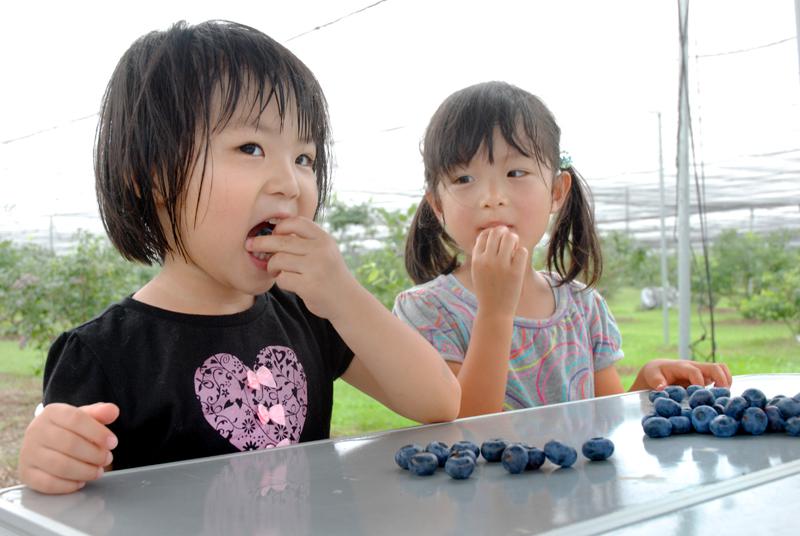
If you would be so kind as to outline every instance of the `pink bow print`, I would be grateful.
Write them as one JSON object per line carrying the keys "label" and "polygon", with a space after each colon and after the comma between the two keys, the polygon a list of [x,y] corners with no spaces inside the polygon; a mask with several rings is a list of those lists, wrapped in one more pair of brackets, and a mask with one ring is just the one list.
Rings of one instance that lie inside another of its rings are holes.
{"label": "pink bow print", "polygon": [[276,388],[276,384],[273,376],[269,369],[264,366],[260,366],[255,372],[248,369],[246,374],[247,376],[247,384],[249,388],[255,390],[259,389],[261,385],[272,388]]}
{"label": "pink bow print", "polygon": [[258,418],[262,425],[266,425],[271,421],[277,424],[284,425],[285,427],[285,414],[283,404],[277,404],[272,406],[268,409],[262,404],[258,404],[257,408]]}

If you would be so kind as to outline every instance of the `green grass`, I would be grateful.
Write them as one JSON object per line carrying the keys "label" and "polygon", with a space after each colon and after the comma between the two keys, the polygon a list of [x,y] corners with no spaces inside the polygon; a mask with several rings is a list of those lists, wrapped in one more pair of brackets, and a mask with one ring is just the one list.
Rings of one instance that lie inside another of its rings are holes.
{"label": "green grass", "polygon": [[[754,322],[744,319],[732,309],[721,307],[716,314],[717,361],[727,363],[733,375],[778,372],[800,372],[800,346],[783,324]],[[638,309],[638,290],[625,289],[608,301],[619,325],[623,338],[623,346],[626,356],[618,365],[625,387],[629,387],[640,367],[648,361],[657,358],[677,358],[678,316],[675,310],[670,311],[670,344],[663,345],[662,310],[643,311]],[[416,423],[402,417],[340,380],[335,383],[335,397],[331,433],[336,436],[355,435],[376,431],[411,426]],[[0,373],[28,376],[36,374],[43,366],[43,354],[30,349],[20,350],[16,342],[0,341]],[[702,333],[697,311],[692,311],[692,340],[697,339]],[[710,345],[702,342],[700,351],[707,353]]]}
{"label": "green grass", "polygon": [[17,341],[0,340],[0,373],[24,376],[39,375],[43,369],[45,356],[44,352],[33,349],[29,347],[21,350]]}

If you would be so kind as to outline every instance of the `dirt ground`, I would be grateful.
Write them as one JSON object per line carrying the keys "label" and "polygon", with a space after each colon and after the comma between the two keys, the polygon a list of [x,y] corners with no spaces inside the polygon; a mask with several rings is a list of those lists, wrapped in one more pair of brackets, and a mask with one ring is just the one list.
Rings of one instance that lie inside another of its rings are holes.
{"label": "dirt ground", "polygon": [[12,486],[19,483],[16,472],[19,449],[24,432],[33,415],[33,411],[41,399],[42,381],[40,377],[24,377],[0,374],[0,406],[3,415],[0,419],[0,488]]}

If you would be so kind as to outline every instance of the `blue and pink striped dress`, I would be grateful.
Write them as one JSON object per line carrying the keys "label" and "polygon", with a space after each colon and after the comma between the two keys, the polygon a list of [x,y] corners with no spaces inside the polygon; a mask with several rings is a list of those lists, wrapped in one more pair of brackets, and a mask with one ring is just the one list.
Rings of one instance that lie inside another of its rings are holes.
{"label": "blue and pink striped dress", "polygon": [[[604,299],[593,289],[587,289],[577,281],[557,288],[554,276],[547,272],[542,272],[553,289],[556,305],[555,313],[547,319],[515,318],[509,361],[504,410],[516,409],[594,397],[594,373],[623,358],[620,332]],[[402,292],[395,301],[394,314],[415,328],[437,349],[444,359],[463,363],[477,309],[477,298],[452,275],[448,274]]]}

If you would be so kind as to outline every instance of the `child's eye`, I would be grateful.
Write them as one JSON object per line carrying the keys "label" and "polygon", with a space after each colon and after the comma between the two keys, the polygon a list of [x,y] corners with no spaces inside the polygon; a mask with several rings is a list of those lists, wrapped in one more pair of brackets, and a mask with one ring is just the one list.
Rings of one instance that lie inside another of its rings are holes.
{"label": "child's eye", "polygon": [[508,172],[507,176],[510,178],[518,178],[527,175],[527,172],[523,170],[515,169],[517,170],[512,170]]}
{"label": "child's eye", "polygon": [[262,148],[258,144],[252,143],[248,143],[239,147],[239,150],[244,153],[253,156],[264,156],[264,152]]}
{"label": "child's eye", "polygon": [[313,168],[315,163],[314,159],[310,156],[306,154],[302,154],[296,158],[296,162],[297,164],[305,167],[309,167]]}
{"label": "child's eye", "polygon": [[475,181],[474,177],[470,175],[461,175],[463,176],[454,177],[452,181],[454,185],[455,184],[467,184],[471,183]]}

